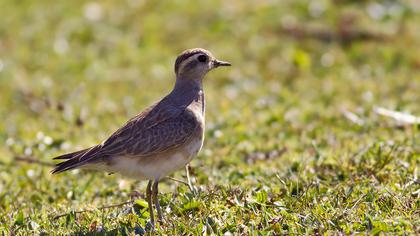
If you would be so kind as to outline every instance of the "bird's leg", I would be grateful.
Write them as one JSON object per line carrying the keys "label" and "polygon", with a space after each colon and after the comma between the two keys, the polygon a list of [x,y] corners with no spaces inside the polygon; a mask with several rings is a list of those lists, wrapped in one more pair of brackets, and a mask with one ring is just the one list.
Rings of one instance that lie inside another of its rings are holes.
{"label": "bird's leg", "polygon": [[146,196],[148,204],[149,209],[150,219],[152,226],[154,226],[154,217],[152,201],[152,180],[149,180],[146,191]]}
{"label": "bird's leg", "polygon": [[158,180],[155,180],[154,184],[153,182],[153,196],[155,205],[157,210],[159,220],[161,223],[163,219],[162,212],[159,202],[158,195],[158,185],[159,181]]}
{"label": "bird's leg", "polygon": [[188,186],[190,190],[193,194],[195,194],[195,190],[194,189],[190,178],[189,169],[189,165],[188,163],[185,167],[186,175]]}

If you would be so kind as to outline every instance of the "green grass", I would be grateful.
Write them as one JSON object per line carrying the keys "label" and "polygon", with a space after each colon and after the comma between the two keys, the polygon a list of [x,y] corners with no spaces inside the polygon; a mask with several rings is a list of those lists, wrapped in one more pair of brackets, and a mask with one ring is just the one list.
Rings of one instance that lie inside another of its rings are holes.
{"label": "green grass", "polygon": [[[420,234],[420,186],[418,177],[420,158],[420,131],[418,126],[408,125],[400,126],[392,120],[375,114],[372,109],[379,106],[420,116],[420,32],[418,27],[420,6],[416,1],[261,1],[116,1],[98,1],[100,12],[96,17],[85,17],[85,11],[98,9],[98,5],[82,1],[24,1],[2,0],[0,7],[0,142],[6,145],[0,145],[0,232],[6,235],[51,234],[133,234],[143,232],[148,218],[147,204],[141,199],[133,205],[101,210],[101,206],[116,204],[129,200],[129,195],[134,189],[144,194],[146,183],[106,174],[78,171],[52,176],[48,166],[15,161],[15,157],[24,156],[50,163],[53,156],[100,142],[132,116],[167,93],[173,87],[173,64],[177,54],[187,48],[202,47],[209,49],[220,59],[230,61],[235,66],[211,72],[204,83],[208,102],[205,145],[199,156],[191,162],[193,181],[198,193],[194,194],[184,185],[166,179],[161,185],[161,201],[167,222],[158,226],[156,233],[164,235],[241,234],[247,235],[382,234],[411,235]],[[355,113],[362,121],[357,124],[346,118],[343,111]],[[173,176],[180,179],[185,178],[183,170]],[[93,210],[85,213],[74,213],[84,209]],[[64,213],[69,213],[58,219],[53,218]]]}

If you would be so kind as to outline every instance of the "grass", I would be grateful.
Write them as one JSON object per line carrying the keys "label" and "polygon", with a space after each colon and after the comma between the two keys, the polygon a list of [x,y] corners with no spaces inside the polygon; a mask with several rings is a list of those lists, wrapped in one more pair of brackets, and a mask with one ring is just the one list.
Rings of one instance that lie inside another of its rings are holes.
{"label": "grass", "polygon": [[[399,124],[372,111],[378,106],[420,115],[419,4],[415,1],[238,1],[101,1],[6,1],[0,1],[0,111],[0,157],[0,231],[5,235],[51,234],[95,234],[128,235],[145,233],[148,218],[147,203],[138,199],[135,204],[105,209],[100,207],[127,201],[132,190],[144,192],[146,183],[103,173],[75,171],[56,176],[50,175],[51,167],[42,164],[18,162],[15,157],[28,157],[50,164],[53,156],[100,142],[132,116],[167,93],[173,86],[173,63],[177,54],[186,48],[203,47],[212,51],[218,58],[232,62],[233,67],[210,72],[205,82],[207,102],[207,128],[205,145],[199,156],[191,162],[191,170],[196,193],[192,193],[185,185],[166,179],[161,185],[161,201],[167,222],[158,226],[156,233],[164,235],[240,234],[247,235],[294,235],[373,234],[415,235],[420,233],[419,189],[420,137],[419,126]],[[184,172],[180,171],[173,176],[180,179],[186,178]],[[347,119],[345,114],[355,115],[358,119]],[[83,208],[91,211],[78,213]]]}

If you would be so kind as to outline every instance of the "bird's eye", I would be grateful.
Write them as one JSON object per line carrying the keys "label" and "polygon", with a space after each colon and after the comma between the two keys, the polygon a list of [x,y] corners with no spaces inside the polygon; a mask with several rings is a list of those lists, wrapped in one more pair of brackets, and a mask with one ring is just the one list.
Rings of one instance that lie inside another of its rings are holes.
{"label": "bird's eye", "polygon": [[202,62],[206,62],[207,60],[207,56],[203,55],[201,55],[198,57],[198,61]]}

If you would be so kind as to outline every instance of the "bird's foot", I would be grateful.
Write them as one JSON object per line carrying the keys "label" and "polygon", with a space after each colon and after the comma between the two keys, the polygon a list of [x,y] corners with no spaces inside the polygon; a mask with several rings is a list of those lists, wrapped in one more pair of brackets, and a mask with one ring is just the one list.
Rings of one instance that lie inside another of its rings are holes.
{"label": "bird's foot", "polygon": [[151,221],[148,221],[145,226],[146,233],[147,232],[151,232],[152,234],[155,230],[155,223]]}

